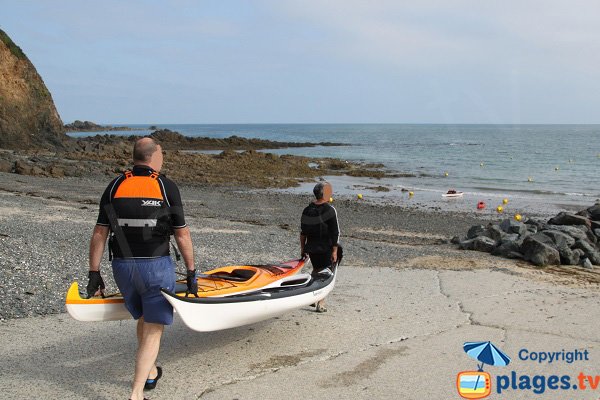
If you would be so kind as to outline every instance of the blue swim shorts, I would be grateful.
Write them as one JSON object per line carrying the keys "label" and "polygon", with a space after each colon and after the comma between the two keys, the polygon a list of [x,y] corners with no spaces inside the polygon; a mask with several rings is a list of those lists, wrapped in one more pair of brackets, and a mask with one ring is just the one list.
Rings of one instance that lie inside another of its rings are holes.
{"label": "blue swim shorts", "polygon": [[161,293],[160,289],[165,288],[173,292],[176,280],[174,263],[169,256],[146,259],[141,258],[133,259],[113,259],[112,264],[114,278],[117,285],[124,298],[126,307],[136,321],[143,316],[145,322],[169,325],[173,323],[173,308]]}

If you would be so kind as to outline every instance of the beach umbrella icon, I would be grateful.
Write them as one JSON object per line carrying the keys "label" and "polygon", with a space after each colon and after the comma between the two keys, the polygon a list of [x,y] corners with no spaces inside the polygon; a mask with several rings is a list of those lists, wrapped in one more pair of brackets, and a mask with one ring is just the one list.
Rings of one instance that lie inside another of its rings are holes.
{"label": "beach umbrella icon", "polygon": [[[511,360],[508,356],[489,341],[485,342],[466,342],[463,346],[464,351],[471,357],[482,363],[481,365],[478,365],[478,370],[483,372],[483,365],[486,364],[494,366],[505,366],[509,364]],[[480,377],[478,374],[474,387],[477,388]]]}
{"label": "beach umbrella icon", "polygon": [[511,360],[509,357],[493,344],[489,341],[484,342],[466,342],[463,346],[464,351],[471,357],[482,363],[480,367],[478,364],[479,371],[483,371],[483,365],[486,364],[494,366],[505,366],[509,364]]}

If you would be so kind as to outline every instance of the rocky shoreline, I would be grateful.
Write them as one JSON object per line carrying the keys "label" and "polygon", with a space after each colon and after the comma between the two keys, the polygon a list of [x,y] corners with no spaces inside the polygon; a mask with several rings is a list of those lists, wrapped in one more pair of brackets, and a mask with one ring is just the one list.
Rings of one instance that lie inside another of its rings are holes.
{"label": "rocky shoreline", "polygon": [[128,131],[145,130],[142,128],[134,128],[126,126],[115,126],[105,125],[107,126],[100,125],[90,121],[85,121],[75,120],[74,122],[64,125],[65,130],[68,132],[90,132],[113,131]]}
{"label": "rocky shoreline", "polygon": [[[255,150],[318,145],[328,146],[339,145],[335,143],[313,143],[277,142],[259,139],[248,139],[233,136],[225,139],[205,138],[189,138],[170,130],[160,130],[150,134],[165,148],[165,159],[164,172],[181,183],[238,186],[258,188],[279,188],[295,186],[300,182],[326,175],[344,175],[379,178],[393,174],[381,164],[353,163],[331,158],[313,158],[265,153]],[[109,177],[128,168],[131,161],[131,148],[139,136],[96,135],[92,137],[67,140],[63,146],[50,150],[39,149],[29,150],[0,150],[0,171],[25,175],[56,177]],[[197,150],[224,150],[218,154],[201,154]]]}
{"label": "rocky shoreline", "polygon": [[545,222],[533,219],[522,222],[509,219],[503,220],[500,224],[474,225],[468,231],[466,237],[454,237],[451,241],[464,250],[473,250],[491,253],[493,255],[513,259],[522,259],[540,267],[552,265],[579,266],[590,269],[600,266],[600,201],[594,205],[577,213],[562,212]]}

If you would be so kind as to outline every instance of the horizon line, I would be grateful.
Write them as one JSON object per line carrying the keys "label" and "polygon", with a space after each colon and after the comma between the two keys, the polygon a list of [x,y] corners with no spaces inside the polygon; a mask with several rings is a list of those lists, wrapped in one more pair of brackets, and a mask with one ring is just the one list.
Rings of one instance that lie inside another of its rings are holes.
{"label": "horizon line", "polygon": [[463,125],[477,125],[500,126],[534,126],[538,125],[551,126],[565,126],[600,125],[600,122],[594,123],[503,123],[487,123],[471,122],[467,123],[455,122],[451,123],[431,122],[179,122],[175,123],[163,122],[146,123],[132,122],[97,122],[85,119],[77,119],[69,122],[63,122],[63,124],[68,124],[77,120],[93,122],[101,125],[110,126],[145,125],[151,126],[168,125],[440,125],[444,126]]}

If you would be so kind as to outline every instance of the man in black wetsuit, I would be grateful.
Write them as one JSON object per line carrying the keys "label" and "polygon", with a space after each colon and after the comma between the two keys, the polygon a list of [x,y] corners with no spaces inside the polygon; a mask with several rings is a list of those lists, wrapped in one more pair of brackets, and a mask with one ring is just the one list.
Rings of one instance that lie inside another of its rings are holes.
{"label": "man in black wetsuit", "polygon": [[162,375],[162,368],[155,365],[164,326],[173,322],[173,309],[161,293],[160,288],[175,289],[175,269],[169,253],[170,236],[174,235],[188,271],[187,276],[188,291],[196,293],[198,289],[195,277],[193,246],[189,229],[185,221],[180,194],[176,184],[159,173],[163,163],[162,147],[146,136],[135,143],[133,151],[133,168],[114,179],[107,187],[101,199],[98,218],[90,243],[88,297],[100,295],[105,287],[100,272],[100,263],[108,236],[112,232],[108,250],[113,256],[112,265],[113,275],[130,313],[137,321],[138,348],[136,357],[135,374],[130,400],[144,399],[143,390],[153,389]]}
{"label": "man in black wetsuit", "polygon": [[[331,184],[324,182],[320,182],[314,187],[313,192],[316,199],[307,206],[303,211],[301,219],[301,232],[300,236],[301,256],[308,254],[310,258],[313,269],[313,276],[337,263],[338,259],[339,238],[340,234],[337,213],[334,207],[328,203],[333,193]],[[315,304],[317,312],[325,312],[324,299]]]}

